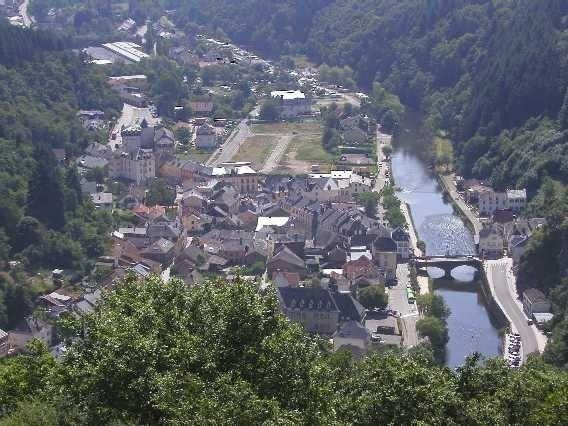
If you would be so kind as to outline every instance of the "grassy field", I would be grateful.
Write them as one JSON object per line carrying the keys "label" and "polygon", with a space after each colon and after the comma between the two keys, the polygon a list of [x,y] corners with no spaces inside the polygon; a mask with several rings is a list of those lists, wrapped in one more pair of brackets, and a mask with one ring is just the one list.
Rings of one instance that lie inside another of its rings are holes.
{"label": "grassy field", "polygon": [[252,126],[252,130],[257,136],[268,137],[270,136],[276,138],[280,136],[288,135],[293,136],[282,159],[275,173],[286,174],[301,174],[309,172],[312,164],[319,164],[323,170],[329,170],[335,158],[333,155],[325,151],[321,142],[323,131],[323,124],[317,121],[307,121],[303,122],[287,122],[255,124]]}
{"label": "grassy field", "polygon": [[178,147],[176,154],[177,157],[184,160],[190,160],[199,162],[204,163],[210,158],[211,152],[199,150],[191,146],[184,147],[182,148]]}
{"label": "grassy field", "polygon": [[247,139],[241,146],[237,154],[233,157],[232,161],[249,161],[252,163],[252,167],[256,170],[262,169],[267,158],[278,142],[279,138],[276,136],[260,135],[256,135]]}
{"label": "grassy field", "polygon": [[314,62],[309,61],[308,57],[305,55],[291,55],[286,57],[291,60],[294,64],[295,68],[313,68],[317,66],[313,63]]}

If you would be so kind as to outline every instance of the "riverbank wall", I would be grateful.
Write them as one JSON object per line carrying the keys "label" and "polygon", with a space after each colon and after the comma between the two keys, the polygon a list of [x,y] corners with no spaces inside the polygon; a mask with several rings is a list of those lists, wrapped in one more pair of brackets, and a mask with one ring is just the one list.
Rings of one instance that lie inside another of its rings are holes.
{"label": "riverbank wall", "polygon": [[476,246],[476,249],[479,243],[479,233],[482,228],[481,222],[474,213],[459,196],[456,188],[453,182],[451,175],[445,175],[438,173],[435,174],[438,183],[442,189],[444,194],[448,197],[452,204],[453,209],[459,217],[460,216],[467,227],[472,232]]}
{"label": "riverbank wall", "polygon": [[503,307],[499,302],[489,282],[486,271],[486,263],[482,260],[479,271],[479,279],[483,296],[486,302],[486,305],[489,311],[499,328],[503,329],[511,327],[511,323]]}

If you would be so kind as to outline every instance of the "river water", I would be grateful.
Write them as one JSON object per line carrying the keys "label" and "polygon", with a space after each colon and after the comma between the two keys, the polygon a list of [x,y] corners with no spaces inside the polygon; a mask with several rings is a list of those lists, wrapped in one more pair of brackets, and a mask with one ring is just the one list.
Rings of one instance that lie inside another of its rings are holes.
{"label": "river water", "polygon": [[[440,255],[451,254],[468,255],[476,253],[472,234],[459,216],[454,213],[452,205],[446,201],[435,177],[426,166],[420,155],[421,147],[419,134],[416,130],[416,120],[404,124],[407,130],[402,132],[395,142],[392,158],[392,173],[401,199],[409,205],[419,239],[423,240],[426,244],[427,255]],[[434,288],[445,300],[451,311],[448,321],[449,341],[447,347],[446,362],[449,367],[454,368],[461,365],[466,357],[474,352],[478,352],[487,357],[498,356],[500,343],[499,332],[486,307],[480,284],[475,278],[475,269],[468,267],[458,267],[452,273],[454,280],[450,281],[441,279],[443,272],[435,268],[429,268],[428,273],[434,280]]]}

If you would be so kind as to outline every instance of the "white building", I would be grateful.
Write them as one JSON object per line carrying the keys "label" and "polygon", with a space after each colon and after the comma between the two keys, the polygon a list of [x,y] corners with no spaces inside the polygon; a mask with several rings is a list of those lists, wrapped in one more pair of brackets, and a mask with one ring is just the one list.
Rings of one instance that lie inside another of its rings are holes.
{"label": "white building", "polygon": [[139,62],[143,59],[151,57],[140,49],[143,47],[135,43],[129,42],[115,42],[113,43],[106,43],[102,45],[104,48],[118,56],[127,61],[134,62]]}
{"label": "white building", "polygon": [[271,98],[276,100],[280,103],[281,110],[280,114],[282,118],[294,118],[300,115],[309,114],[311,113],[311,101],[307,98],[303,92],[296,90],[290,90],[286,91],[271,91]]}
{"label": "white building", "polygon": [[495,226],[485,226],[479,233],[479,252],[483,258],[496,258],[502,256],[504,248],[504,243],[503,236]]}
{"label": "white building", "polygon": [[140,149],[135,153],[129,153],[123,152],[113,157],[109,164],[109,176],[113,178],[122,178],[134,181],[138,184],[156,176],[156,161],[152,151],[144,149]]}
{"label": "white building", "polygon": [[503,192],[497,192],[490,188],[485,188],[479,192],[478,207],[480,215],[490,216],[497,210],[504,210],[508,208],[507,194]]}
{"label": "white building", "polygon": [[526,189],[522,189],[520,190],[507,190],[506,193],[508,208],[513,211],[519,211],[526,207],[527,199]]}

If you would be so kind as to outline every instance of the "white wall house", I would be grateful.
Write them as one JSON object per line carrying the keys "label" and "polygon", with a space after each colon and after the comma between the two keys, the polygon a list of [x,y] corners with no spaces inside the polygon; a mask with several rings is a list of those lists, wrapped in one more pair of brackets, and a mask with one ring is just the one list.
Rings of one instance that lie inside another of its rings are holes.
{"label": "white wall house", "polygon": [[305,94],[300,91],[294,90],[290,90],[286,91],[271,91],[271,98],[276,100],[279,102],[281,109],[281,118],[294,118],[300,115],[311,113],[311,101],[306,98]]}

